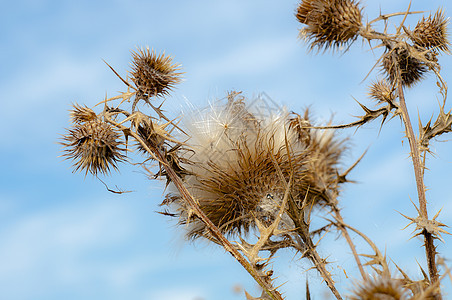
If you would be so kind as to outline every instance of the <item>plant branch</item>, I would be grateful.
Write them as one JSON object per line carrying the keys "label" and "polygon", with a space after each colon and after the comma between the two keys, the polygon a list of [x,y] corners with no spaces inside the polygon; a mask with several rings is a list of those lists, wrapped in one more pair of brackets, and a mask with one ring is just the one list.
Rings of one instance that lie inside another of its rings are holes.
{"label": "plant branch", "polygon": [[336,227],[340,230],[343,236],[346,240],[351,250],[359,270],[364,281],[368,278],[364,270],[363,266],[361,262],[355,246],[345,226],[343,226],[344,222],[339,210],[337,207],[333,207],[333,210],[335,214],[335,216],[334,216],[337,221]]}
{"label": "plant branch", "polygon": [[327,285],[333,294],[337,298],[335,299],[341,300],[342,298],[335,286],[334,281],[331,276],[331,274],[326,268],[326,263],[325,259],[322,259],[316,250],[316,246],[313,242],[310,236],[309,231],[309,225],[303,220],[300,222],[294,222],[296,226],[296,230],[299,234],[307,248],[304,255],[312,262],[317,270],[325,281]]}
{"label": "plant branch", "polygon": [[[322,277],[333,294],[338,300],[343,299],[336,288],[330,273],[326,268],[326,263],[325,259],[322,259],[316,250],[316,246],[313,242],[309,230],[309,222],[306,222],[305,211],[303,210],[308,209],[305,205],[300,210],[294,202],[291,194],[287,194],[285,196],[290,196],[291,201],[289,203],[289,214],[295,226],[295,230],[298,234],[306,247],[306,249],[303,255],[307,257],[313,264]],[[286,193],[289,191],[290,183],[287,183],[281,169],[274,158],[272,156],[272,160],[280,179],[286,185]],[[288,150],[289,148],[286,135],[285,139],[286,147]],[[289,155],[289,162],[290,160],[290,153]],[[292,181],[292,175],[290,179]]]}
{"label": "plant branch", "polygon": [[[409,142],[411,154],[415,176],[419,202],[419,207],[420,217],[428,220],[427,204],[423,176],[424,167],[422,163],[418,143],[414,133],[408,112],[404,95],[400,68],[397,64],[397,87],[402,119],[406,130],[406,136]],[[436,252],[433,235],[424,229],[422,233],[424,236],[424,242],[428,267],[431,284],[435,284],[439,279],[435,258]],[[441,294],[438,294],[437,299],[441,299]]]}

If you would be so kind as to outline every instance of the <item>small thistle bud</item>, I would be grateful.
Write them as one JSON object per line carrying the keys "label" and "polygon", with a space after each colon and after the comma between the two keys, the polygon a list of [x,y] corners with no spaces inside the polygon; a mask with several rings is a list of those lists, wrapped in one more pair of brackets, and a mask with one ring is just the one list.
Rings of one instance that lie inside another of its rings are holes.
{"label": "small thistle bud", "polygon": [[106,174],[110,172],[110,167],[117,169],[117,163],[125,160],[125,156],[121,153],[126,150],[119,147],[124,143],[120,140],[120,134],[114,130],[112,126],[99,120],[95,120],[80,124],[76,124],[73,129],[69,130],[68,134],[64,135],[62,144],[65,148],[65,157],[74,161],[74,171],[85,170],[85,174],[89,172],[96,176],[98,172]]}
{"label": "small thistle bud", "polygon": [[362,18],[361,9],[358,3],[353,0],[302,0],[297,9],[296,16],[299,22],[308,26],[300,30],[300,36],[305,38],[311,42],[311,49],[316,47],[320,49],[336,48],[352,42],[355,40],[362,25]]}
{"label": "small thistle bud", "polygon": [[393,88],[391,86],[386,80],[382,79],[375,82],[370,85],[368,95],[373,99],[379,102],[384,102],[391,103],[396,99]]}
{"label": "small thistle bud", "polygon": [[[137,128],[137,133],[147,145],[153,148],[160,148],[165,142],[171,135],[164,129],[171,123],[168,123],[161,125],[149,118],[150,119],[142,119],[140,124]],[[137,145],[138,152],[147,153],[147,152],[139,142]]]}
{"label": "small thistle bud", "polygon": [[133,59],[131,72],[132,80],[136,86],[140,95],[148,98],[150,97],[163,96],[169,93],[169,91],[173,88],[175,84],[179,83],[181,79],[180,64],[172,63],[173,58],[162,53],[158,55],[152,50],[151,52],[148,48],[145,50],[141,49],[136,52],[132,52]]}
{"label": "small thistle bud", "polygon": [[431,49],[434,48],[443,51],[448,51],[449,45],[448,35],[447,30],[447,26],[449,22],[449,19],[445,17],[444,13],[441,9],[436,12],[434,16],[430,14],[428,18],[423,17],[417,24],[415,28],[412,33],[412,37],[411,37],[416,44],[427,49]]}
{"label": "small thistle bud", "polygon": [[74,124],[79,124],[92,121],[96,119],[98,117],[97,116],[94,111],[86,106],[81,106],[77,104],[75,104],[70,112],[71,119]]}
{"label": "small thistle bud", "polygon": [[404,300],[409,298],[407,294],[411,294],[403,285],[402,281],[397,279],[382,277],[377,278],[372,278],[368,279],[354,291],[353,295],[349,298],[352,300],[372,300],[376,299],[397,300]]}
{"label": "small thistle bud", "polygon": [[382,61],[382,66],[388,77],[390,83],[395,85],[397,78],[397,67],[400,69],[400,73],[402,84],[407,87],[410,87],[420,80],[424,77],[424,73],[427,72],[427,68],[424,63],[412,56],[407,48],[402,46],[397,46],[384,54]]}

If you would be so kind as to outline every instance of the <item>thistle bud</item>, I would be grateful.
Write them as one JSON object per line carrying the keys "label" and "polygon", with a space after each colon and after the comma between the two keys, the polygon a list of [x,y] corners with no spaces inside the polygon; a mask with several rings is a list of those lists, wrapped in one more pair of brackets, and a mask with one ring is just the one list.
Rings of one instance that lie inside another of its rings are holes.
{"label": "thistle bud", "polygon": [[120,134],[114,130],[112,126],[99,120],[94,120],[84,123],[76,124],[67,134],[63,136],[63,142],[59,143],[64,145],[65,157],[74,161],[74,171],[85,170],[85,175],[89,172],[95,176],[99,172],[107,174],[110,170],[110,166],[117,170],[117,163],[125,160],[125,155],[121,154],[126,150],[120,147],[123,143],[120,139]]}
{"label": "thistle bud", "polygon": [[166,95],[173,88],[175,84],[179,83],[181,80],[180,64],[172,63],[173,58],[162,53],[157,55],[154,51],[140,49],[136,52],[132,53],[133,58],[131,76],[132,76],[132,80],[136,86],[140,95],[147,98]]}
{"label": "thistle bud", "polygon": [[397,69],[400,69],[400,74],[402,85],[410,87],[423,78],[425,73],[428,70],[425,64],[416,58],[410,55],[410,53],[407,47],[401,46],[396,46],[383,55],[382,66],[391,84],[395,84],[398,77],[397,73]]}
{"label": "thistle bud", "polygon": [[448,51],[449,45],[448,35],[447,30],[447,26],[449,22],[449,19],[445,17],[443,10],[438,10],[432,17],[431,13],[427,18],[423,17],[417,24],[415,28],[412,33],[411,37],[416,44],[427,49],[437,49],[443,51]]}
{"label": "thistle bud", "polygon": [[384,102],[391,103],[395,100],[395,96],[394,91],[390,84],[386,81],[386,80],[382,79],[371,84],[368,95],[373,99],[379,102]]}
{"label": "thistle bud", "polygon": [[359,300],[366,299],[370,300],[375,299],[400,300],[409,299],[408,296],[409,292],[403,285],[401,280],[391,278],[381,277],[376,278],[370,278],[366,280],[363,284],[356,289],[350,299],[355,300]]}
{"label": "thistle bud", "polygon": [[300,36],[305,38],[311,42],[311,49],[316,47],[320,49],[336,48],[350,43],[355,40],[362,25],[362,18],[361,9],[355,0],[303,0],[299,5],[297,9],[296,16],[299,22],[308,26],[300,30]]}
{"label": "thistle bud", "polygon": [[71,119],[74,124],[79,124],[95,120],[97,116],[94,111],[86,106],[81,106],[77,104],[75,104],[70,112]]}

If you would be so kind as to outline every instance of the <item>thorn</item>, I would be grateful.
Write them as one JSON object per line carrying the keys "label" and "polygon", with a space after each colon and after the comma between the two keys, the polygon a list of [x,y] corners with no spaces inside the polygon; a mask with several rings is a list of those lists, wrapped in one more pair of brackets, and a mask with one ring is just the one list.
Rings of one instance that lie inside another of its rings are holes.
{"label": "thorn", "polygon": [[135,90],[137,90],[132,86],[119,75],[106,61],[102,59],[107,65],[121,80],[124,83],[129,87]]}
{"label": "thorn", "polygon": [[362,159],[365,155],[367,152],[369,148],[367,148],[363,153],[352,166],[351,166],[343,173],[339,175],[338,176],[338,182],[340,183],[347,182],[346,176],[353,170]]}

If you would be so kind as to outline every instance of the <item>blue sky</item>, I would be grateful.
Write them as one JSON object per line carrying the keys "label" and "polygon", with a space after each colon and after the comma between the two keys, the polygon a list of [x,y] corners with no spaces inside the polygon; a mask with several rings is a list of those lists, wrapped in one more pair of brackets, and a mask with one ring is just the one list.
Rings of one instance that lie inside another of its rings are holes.
{"label": "blue sky", "polygon": [[[333,115],[336,123],[349,122],[361,112],[354,98],[366,104],[366,83],[360,83],[380,54],[358,41],[346,54],[312,54],[297,38],[298,25],[293,15],[298,1],[117,1],[14,1],[5,5],[0,23],[0,82],[2,112],[0,123],[0,158],[3,171],[0,176],[0,299],[163,299],[167,300],[244,299],[243,294],[234,292],[236,285],[255,293],[255,284],[240,266],[222,250],[203,243],[188,244],[174,224],[156,212],[163,196],[163,183],[147,180],[141,170],[126,166],[107,180],[108,184],[135,192],[122,195],[108,193],[102,183],[89,176],[71,173],[70,163],[62,160],[58,138],[69,125],[68,110],[72,102],[94,105],[108,95],[112,96],[125,88],[104,63],[103,58],[123,76],[129,68],[130,50],[147,46],[172,55],[183,65],[185,79],[164,104],[169,113],[177,115],[187,101],[201,107],[233,90],[241,90],[249,97],[262,92],[296,112],[309,105],[319,121],[327,120]],[[344,164],[349,165],[369,147],[368,155],[350,176],[359,183],[347,185],[342,195],[341,202],[345,219],[373,238],[382,251],[417,278],[421,276],[414,258],[425,268],[422,241],[416,238],[409,240],[412,229],[400,230],[408,223],[398,212],[414,216],[415,210],[409,199],[417,200],[407,142],[400,142],[404,134],[400,121],[393,119],[379,132],[379,122],[340,133],[351,138],[352,146]],[[442,208],[440,220],[452,225],[452,196],[447,192],[451,181],[452,148],[449,134],[432,145],[436,157],[429,158],[426,176],[430,215]],[[283,288],[289,300],[304,292],[304,280],[307,275],[314,286],[321,280],[314,272],[303,273],[310,265],[293,259],[293,253],[281,254],[280,282],[289,281]],[[438,109],[438,99],[432,75],[424,83],[407,92],[407,98],[414,121],[418,112],[424,122]],[[351,257],[342,240],[326,239],[321,253],[345,268],[351,278],[359,276],[350,266]],[[387,13],[406,9],[408,1],[363,1],[366,18],[373,19],[380,11]],[[413,10],[428,10],[443,7],[449,16],[452,11],[449,1],[413,1]],[[452,63],[450,56],[442,56],[443,76],[450,83]],[[445,244],[439,243],[439,252],[451,258],[452,237],[444,236]],[[341,278],[342,268],[333,268],[341,290],[348,291],[350,282]],[[324,289],[315,287],[315,294],[322,298]],[[450,281],[444,280],[446,290],[452,294]]]}

